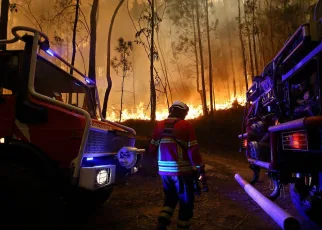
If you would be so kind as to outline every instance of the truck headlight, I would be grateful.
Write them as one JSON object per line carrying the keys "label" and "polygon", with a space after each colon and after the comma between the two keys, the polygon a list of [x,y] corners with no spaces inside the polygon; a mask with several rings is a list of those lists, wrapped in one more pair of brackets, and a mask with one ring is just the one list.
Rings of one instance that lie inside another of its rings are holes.
{"label": "truck headlight", "polygon": [[83,188],[91,190],[95,190],[112,184],[115,182],[116,166],[114,165],[100,165],[102,166],[87,167],[83,167],[80,169],[80,173],[79,186]]}
{"label": "truck headlight", "polygon": [[136,148],[128,147],[122,147],[117,154],[117,157],[119,161],[120,165],[128,169],[133,168],[137,161],[137,155],[136,150],[137,150]]}
{"label": "truck headlight", "polygon": [[98,170],[97,178],[96,176],[97,182],[100,186],[101,185],[105,184],[107,182],[108,176],[108,172],[104,169],[99,171]]}

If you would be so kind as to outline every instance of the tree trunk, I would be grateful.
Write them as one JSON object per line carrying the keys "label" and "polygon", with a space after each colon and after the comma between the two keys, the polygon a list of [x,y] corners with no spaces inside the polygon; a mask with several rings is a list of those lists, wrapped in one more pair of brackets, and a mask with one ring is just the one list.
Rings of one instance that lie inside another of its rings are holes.
{"label": "tree trunk", "polygon": [[[124,87],[124,83],[126,72],[125,68],[125,64],[123,64],[123,73],[122,80],[122,84],[121,88],[122,86],[121,93],[121,98],[120,105],[121,103],[120,112],[120,118],[119,122],[123,121],[122,120],[123,103],[123,99]],[[123,52],[123,59],[125,59],[125,55]]]}
{"label": "tree trunk", "polygon": [[201,68],[202,87],[203,99],[205,107],[203,107],[203,115],[208,115],[207,106],[206,90],[205,85],[204,68],[203,52],[202,47],[201,37],[200,24],[199,11],[199,7],[198,0],[195,0],[197,20],[197,24],[198,38],[200,54]]}
{"label": "tree trunk", "polygon": [[93,4],[91,9],[90,18],[90,41],[89,60],[89,70],[88,72],[89,78],[95,82],[96,82],[96,41],[97,33],[96,35],[97,21],[97,13],[99,2],[99,0],[93,0]]}
{"label": "tree trunk", "polygon": [[[262,57],[261,56],[262,62],[262,69],[264,69],[267,63],[266,59],[267,57],[267,52],[265,52],[265,48],[264,44],[263,39],[265,39],[265,37],[264,28],[259,28],[257,35],[258,44],[260,48],[260,52]],[[258,4],[258,15],[262,15],[262,1],[259,1]],[[261,17],[260,20],[263,20]]]}
{"label": "tree trunk", "polygon": [[265,51],[263,43],[260,38],[261,37],[259,33],[257,33],[257,38],[259,46],[261,50],[260,52],[262,57],[261,56],[262,62],[262,68],[263,70],[266,64],[266,60]]}
{"label": "tree trunk", "polygon": [[[75,63],[76,53],[76,44],[77,26],[79,14],[79,6],[80,0],[78,0],[76,1],[75,10],[75,18],[73,28],[72,45],[72,53],[71,64],[73,67]],[[69,96],[69,100],[68,103],[71,104],[72,104],[72,95],[70,92]],[[70,74],[73,75],[73,70],[71,67],[70,72]]]}
{"label": "tree trunk", "polygon": [[306,21],[305,18],[305,11],[306,7],[305,9],[305,3],[304,5],[305,0],[300,0],[300,8],[302,9],[301,14],[302,23],[304,23]]}
{"label": "tree trunk", "polygon": [[[9,6],[9,0],[2,0],[1,3],[1,9],[0,26],[0,39],[7,39],[8,20]],[[6,44],[0,44],[0,50],[6,50]]]}
{"label": "tree trunk", "polygon": [[199,89],[200,84],[199,81],[199,60],[197,46],[197,37],[195,25],[195,21],[194,12],[192,15],[193,26],[194,40],[194,50],[196,62],[196,76],[197,74],[196,81],[196,86],[197,92],[200,96],[202,107],[202,108],[206,108],[206,104],[205,106],[203,98],[202,90]]}
{"label": "tree trunk", "polygon": [[256,48],[256,42],[255,35],[256,37],[255,28],[255,1],[253,0],[252,11],[252,35],[253,45],[254,57],[255,65],[256,75],[260,74],[259,73],[258,64]]}
{"label": "tree trunk", "polygon": [[[90,41],[89,60],[89,69],[88,74],[89,78],[95,82],[96,83],[96,36],[97,38],[96,30],[97,26],[98,10],[99,0],[93,0],[93,2],[90,15]],[[97,96],[96,95],[95,91],[91,91],[92,97],[94,98]],[[96,111],[96,107],[100,105],[97,105],[96,103],[96,99],[94,107],[95,105],[94,111]]]}
{"label": "tree trunk", "polygon": [[112,16],[108,34],[107,49],[107,64],[106,73],[107,83],[108,85],[106,90],[105,93],[102,111],[102,115],[104,119],[106,118],[107,106],[108,101],[110,92],[112,88],[112,81],[110,71],[110,60],[111,48],[110,50],[111,42],[111,37],[114,21],[118,11],[124,2],[124,0],[120,0]]}
{"label": "tree trunk", "polygon": [[154,0],[151,0],[151,33],[150,52],[150,94],[151,108],[151,112],[150,117],[151,121],[155,121],[156,117],[156,94],[154,78],[154,31],[155,23]]}
{"label": "tree trunk", "polygon": [[[230,54],[230,61],[232,70],[233,82],[233,95],[235,99],[236,97],[237,91],[236,86],[236,82],[234,66],[234,59],[232,51],[231,39],[229,23],[228,17],[226,17],[226,25],[227,29],[228,39]],[[224,0],[225,7],[224,5],[225,9],[225,12],[227,16],[227,10],[226,5]],[[228,86],[229,88],[229,85]],[[230,95],[229,96],[230,98]]]}
{"label": "tree trunk", "polygon": [[284,37],[285,35],[285,39],[287,39],[291,33],[291,31],[290,27],[289,22],[286,16],[287,2],[286,0],[283,0],[283,9],[284,23],[285,27],[286,25],[287,31],[286,29],[284,30],[285,34]]}
{"label": "tree trunk", "polygon": [[170,107],[169,102],[169,100],[167,88],[169,89],[169,94],[171,102],[172,104],[173,102],[173,100],[171,88],[169,81],[168,72],[167,64],[164,57],[159,40],[159,35],[157,31],[157,41],[159,48],[160,57],[162,58],[162,61],[160,62],[161,66],[161,68],[163,72],[165,79],[165,84],[164,89],[167,102],[168,108]]}
{"label": "tree trunk", "polygon": [[244,87],[245,81],[243,80],[238,81],[240,82],[240,88],[239,86],[240,94],[240,95],[244,95]]}
{"label": "tree trunk", "polygon": [[133,48],[132,54],[133,52],[133,57],[132,61],[133,65],[132,63],[133,77],[132,87],[133,91],[133,96],[134,108],[136,108],[136,100],[135,85],[135,52],[134,54],[135,50],[135,45]]}
{"label": "tree trunk", "polygon": [[[73,28],[72,46],[72,55],[71,64],[73,67],[75,63],[76,53],[76,40],[77,30],[77,26],[79,14],[79,6],[80,0],[78,0],[76,1],[75,12],[75,18]],[[73,75],[73,69],[70,69],[70,74]]]}
{"label": "tree trunk", "polygon": [[208,46],[209,64],[209,85],[210,103],[210,110],[211,114],[213,114],[215,107],[215,95],[213,95],[213,84],[212,67],[212,62],[211,49],[210,40],[209,23],[208,0],[205,0],[206,21],[207,39]]}
{"label": "tree trunk", "polygon": [[[273,34],[273,24],[272,26],[273,20],[270,18],[268,18],[269,24],[269,28],[270,38],[271,46],[272,56],[274,55],[275,51],[274,41]],[[270,1],[269,6],[269,10],[271,18],[272,16],[272,2]]]}
{"label": "tree trunk", "polygon": [[[226,82],[226,84],[225,83],[222,77],[223,86],[224,85],[226,85],[227,83],[227,86],[225,86],[227,91],[227,97],[229,101],[231,99],[231,95],[229,81],[230,80],[228,72],[227,64],[227,60],[225,54],[224,49],[220,49],[221,51],[223,61],[224,69],[224,75],[228,76],[227,77]],[[223,44],[224,38],[221,39],[219,39],[220,45],[220,47],[224,47],[224,42]]]}
{"label": "tree trunk", "polygon": [[245,48],[242,33],[242,28],[241,15],[240,0],[238,0],[238,15],[239,31],[239,35],[241,46],[242,55],[243,63],[244,75],[245,79],[245,83],[246,91],[248,90],[248,86],[247,71],[247,65],[245,53]]}
{"label": "tree trunk", "polygon": [[253,78],[255,74],[254,73],[254,68],[253,59],[252,48],[250,32],[249,24],[247,18],[245,7],[245,4],[244,6],[244,16],[245,24],[247,31],[248,46],[249,50],[250,65],[251,69],[252,77]]}

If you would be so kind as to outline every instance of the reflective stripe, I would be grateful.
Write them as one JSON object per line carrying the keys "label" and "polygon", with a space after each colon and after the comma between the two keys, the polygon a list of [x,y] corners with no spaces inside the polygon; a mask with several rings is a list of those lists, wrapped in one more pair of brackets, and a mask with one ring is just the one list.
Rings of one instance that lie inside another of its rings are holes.
{"label": "reflective stripe", "polygon": [[189,166],[191,165],[189,161],[163,161],[159,160],[158,163],[159,166]]}
{"label": "reflective stripe", "polygon": [[156,141],[152,139],[151,142],[151,144],[158,146],[159,145],[159,141]]}
{"label": "reflective stripe", "polygon": [[190,226],[192,221],[191,220],[187,221],[183,221],[179,220],[177,221],[177,225],[179,225],[183,227],[187,227]]}
{"label": "reflective stripe", "polygon": [[176,141],[172,139],[163,139],[159,142],[162,143],[176,143]]}
{"label": "reflective stripe", "polygon": [[175,167],[165,167],[159,166],[159,171],[168,172],[179,172],[188,171],[192,171],[192,167],[191,166]]}
{"label": "reflective stripe", "polygon": [[188,142],[188,147],[190,147],[198,144],[197,141],[198,140],[193,140],[195,141]]}
{"label": "reflective stripe", "polygon": [[168,206],[163,206],[162,211],[160,212],[165,211],[171,213],[173,213],[174,209]]}
{"label": "reflective stripe", "polygon": [[162,160],[161,159],[161,151],[159,146],[158,151],[158,161]]}
{"label": "reflective stripe", "polygon": [[160,213],[160,217],[164,217],[169,220],[171,220],[172,216],[166,213],[162,212]]}
{"label": "reflective stripe", "polygon": [[162,138],[160,142],[161,143],[176,143],[177,145],[177,141],[181,143],[179,144],[183,144],[182,145],[187,147],[188,145],[188,143],[184,141],[176,139],[175,141],[173,138],[164,137],[166,138]]}

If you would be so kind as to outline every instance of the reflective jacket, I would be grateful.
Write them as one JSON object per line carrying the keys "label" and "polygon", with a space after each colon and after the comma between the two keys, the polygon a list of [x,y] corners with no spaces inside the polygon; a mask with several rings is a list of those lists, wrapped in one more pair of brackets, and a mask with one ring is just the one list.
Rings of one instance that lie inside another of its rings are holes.
{"label": "reflective jacket", "polygon": [[[193,166],[199,167],[202,161],[194,129],[191,124],[187,121],[176,118],[168,118],[168,119],[158,122],[154,130],[151,142],[149,148],[149,152],[153,154],[156,157],[158,157],[158,161],[159,175],[170,175],[172,176],[189,175],[193,173]],[[172,134],[164,133],[170,123],[174,124],[172,130]]]}

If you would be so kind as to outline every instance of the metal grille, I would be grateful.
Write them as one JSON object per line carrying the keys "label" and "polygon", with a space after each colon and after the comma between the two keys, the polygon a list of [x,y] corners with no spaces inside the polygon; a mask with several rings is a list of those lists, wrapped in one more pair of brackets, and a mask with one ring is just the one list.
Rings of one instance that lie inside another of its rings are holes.
{"label": "metal grille", "polygon": [[85,147],[85,153],[89,153],[93,154],[98,153],[114,153],[118,151],[121,147],[126,146],[133,146],[134,138],[130,138],[126,136],[120,136],[113,132],[100,131],[94,130],[90,130],[86,146]]}
{"label": "metal grille", "polygon": [[100,132],[92,130],[90,130],[87,142],[85,149],[85,153],[100,153],[107,152],[108,136],[106,132]]}
{"label": "metal grille", "polygon": [[298,131],[288,132],[282,133],[282,142],[283,150],[293,150],[308,151],[308,143],[307,132],[304,130],[300,131]]}

